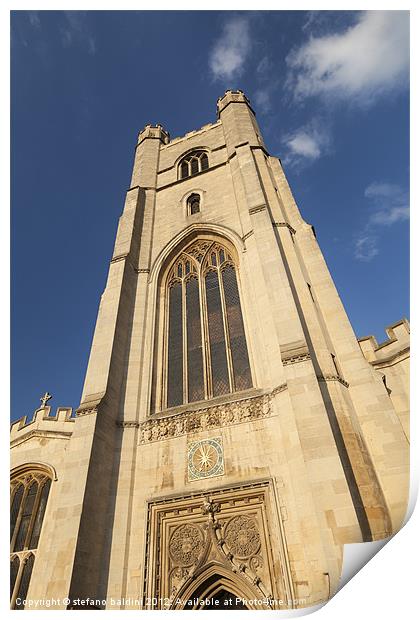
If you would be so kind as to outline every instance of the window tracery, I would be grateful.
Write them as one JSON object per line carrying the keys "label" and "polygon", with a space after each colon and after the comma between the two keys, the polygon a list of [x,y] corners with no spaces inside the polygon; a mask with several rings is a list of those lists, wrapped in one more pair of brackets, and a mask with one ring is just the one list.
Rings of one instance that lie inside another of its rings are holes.
{"label": "window tracery", "polygon": [[46,472],[40,469],[35,469],[15,475],[11,483],[10,535],[11,564],[10,569],[10,586],[11,608],[16,609],[22,609],[28,590],[35,558],[35,553],[37,549],[51,484],[51,478]]}
{"label": "window tracery", "polygon": [[184,179],[194,175],[198,173],[208,169],[209,165],[208,156],[206,152],[202,150],[198,150],[190,153],[185,156],[182,160],[179,165],[179,173],[180,179]]}
{"label": "window tracery", "polygon": [[238,286],[237,267],[231,251],[221,243],[210,240],[200,239],[189,245],[173,262],[166,277],[165,290],[164,352],[163,356],[160,406],[157,402],[155,408],[164,409],[240,391],[252,387],[251,374]]}

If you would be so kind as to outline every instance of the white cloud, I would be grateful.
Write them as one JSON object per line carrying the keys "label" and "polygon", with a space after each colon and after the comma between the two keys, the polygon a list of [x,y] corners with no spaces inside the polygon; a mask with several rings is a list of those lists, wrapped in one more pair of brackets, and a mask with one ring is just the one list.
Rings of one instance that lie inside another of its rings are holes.
{"label": "white cloud", "polygon": [[356,23],[342,33],[310,38],[304,45],[290,53],[286,59],[289,70],[287,82],[297,100],[317,95],[334,99],[350,100],[365,104],[370,103],[380,95],[406,86],[408,82],[409,64],[409,11],[369,11],[360,13]]}
{"label": "white cloud", "polygon": [[41,23],[39,15],[37,11],[29,11],[28,14],[28,18],[31,25],[32,26],[37,29],[41,28]]}
{"label": "white cloud", "polygon": [[268,56],[264,56],[258,64],[256,70],[258,78],[259,77],[266,78],[269,74],[271,67],[271,62]]}
{"label": "white cloud", "polygon": [[215,79],[231,79],[241,74],[246,60],[249,54],[251,47],[251,40],[249,32],[249,24],[246,18],[240,17],[235,17],[224,24],[222,34],[216,42],[210,54],[209,64],[212,74]]}
{"label": "white cloud", "polygon": [[286,148],[286,153],[283,159],[284,163],[294,165],[313,162],[329,151],[331,143],[331,138],[329,130],[319,119],[313,119],[310,123],[285,136],[282,141]]}
{"label": "white cloud", "polygon": [[371,221],[373,224],[384,225],[391,225],[397,222],[402,221],[409,219],[409,209],[408,205],[403,207],[393,207],[385,210],[379,211],[371,216]]}
{"label": "white cloud", "polygon": [[291,138],[286,142],[292,152],[297,155],[305,157],[311,159],[316,159],[320,157],[321,153],[321,149],[319,143],[314,135],[310,135],[303,130],[300,130]]}
{"label": "white cloud", "polygon": [[377,245],[377,237],[373,235],[367,234],[362,234],[355,240],[355,248],[354,255],[356,259],[366,262],[368,262],[374,258],[379,252]]}
{"label": "white cloud", "polygon": [[379,253],[378,244],[379,234],[382,227],[388,227],[399,222],[408,220],[410,215],[408,193],[398,185],[382,182],[372,182],[365,190],[364,194],[369,202],[369,208],[371,211],[368,216],[367,222],[356,238],[354,248],[354,255],[356,259],[364,261],[370,261]]}
{"label": "white cloud", "polygon": [[78,44],[86,47],[89,54],[93,56],[96,52],[96,46],[94,37],[90,34],[87,22],[87,16],[85,11],[64,11],[65,26],[60,29],[62,46],[66,47],[70,47]]}
{"label": "white cloud", "polygon": [[369,198],[380,198],[385,197],[387,198],[401,194],[401,190],[400,186],[383,182],[378,182],[374,181],[365,190],[364,195]]}
{"label": "white cloud", "polygon": [[398,185],[381,182],[372,182],[365,190],[365,195],[372,203],[375,210],[369,217],[369,225],[389,226],[395,223],[409,219],[409,203],[408,194]]}
{"label": "white cloud", "polygon": [[271,107],[271,101],[270,92],[266,89],[261,89],[255,92],[254,97],[255,105],[257,113],[261,111],[261,112],[266,113],[270,111]]}

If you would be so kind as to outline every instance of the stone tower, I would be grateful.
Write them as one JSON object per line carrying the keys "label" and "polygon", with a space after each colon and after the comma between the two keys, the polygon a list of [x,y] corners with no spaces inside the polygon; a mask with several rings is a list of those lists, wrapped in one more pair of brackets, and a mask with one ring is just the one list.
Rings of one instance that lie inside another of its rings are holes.
{"label": "stone tower", "polygon": [[74,419],[66,411],[52,418],[45,404],[36,414],[31,437],[24,422],[14,429],[14,471],[23,475],[31,462],[50,467],[52,484],[28,595],[31,599],[70,597],[69,607],[114,608],[193,608],[209,597],[213,606],[257,609],[308,606],[327,600],[337,589],[344,543],[384,538],[399,528],[405,515],[408,486],[408,440],[381,374],[363,355],[317,243],[313,227],[302,219],[278,159],[268,154],[251,105],[242,91],[228,91],[217,102],[217,121],[173,140],[162,126],[147,125],[139,134],[131,180],[100,305],[80,407]]}

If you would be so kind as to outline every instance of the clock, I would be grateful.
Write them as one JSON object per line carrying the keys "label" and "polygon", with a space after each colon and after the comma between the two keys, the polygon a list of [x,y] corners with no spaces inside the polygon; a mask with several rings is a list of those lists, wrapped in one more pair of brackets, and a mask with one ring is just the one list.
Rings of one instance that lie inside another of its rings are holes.
{"label": "clock", "polygon": [[224,473],[224,465],[222,439],[220,436],[215,438],[206,439],[195,442],[189,444],[188,449],[188,479],[189,481],[223,475]]}

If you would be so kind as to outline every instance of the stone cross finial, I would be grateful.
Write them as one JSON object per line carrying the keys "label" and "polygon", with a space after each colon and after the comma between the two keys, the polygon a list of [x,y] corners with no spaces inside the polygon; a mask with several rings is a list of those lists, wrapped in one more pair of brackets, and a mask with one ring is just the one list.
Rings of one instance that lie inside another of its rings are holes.
{"label": "stone cross finial", "polygon": [[47,392],[49,391],[46,391],[44,395],[40,398],[42,408],[45,408],[46,404],[52,397],[52,395]]}

